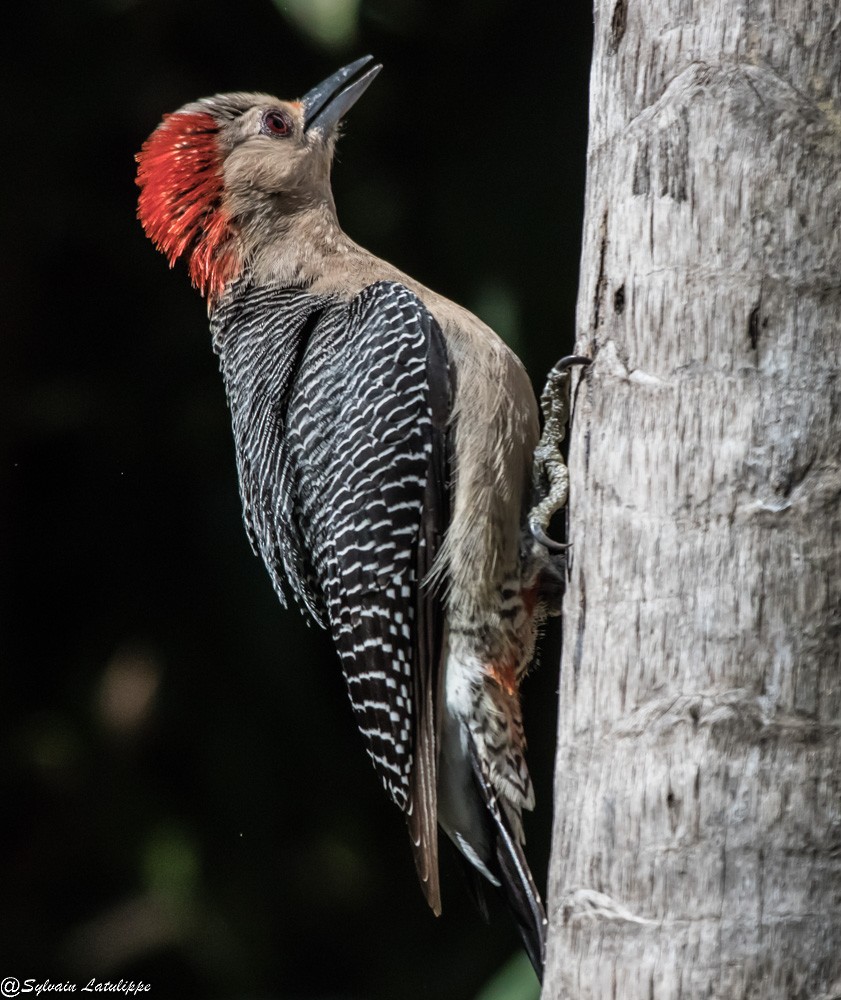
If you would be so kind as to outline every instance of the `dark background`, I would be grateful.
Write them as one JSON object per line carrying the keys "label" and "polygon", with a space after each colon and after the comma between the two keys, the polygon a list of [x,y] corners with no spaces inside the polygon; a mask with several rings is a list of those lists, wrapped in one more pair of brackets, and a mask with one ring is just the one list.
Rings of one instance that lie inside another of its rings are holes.
{"label": "dark background", "polygon": [[[416,883],[404,822],[382,793],[354,728],[337,662],[325,637],[280,607],[242,528],[228,415],[202,303],[181,265],[171,275],[135,220],[134,154],[165,112],[212,92],[252,88],[296,97],[344,63],[371,51],[386,67],[348,118],[333,178],[340,218],[352,238],[489,320],[523,356],[538,388],[549,365],[572,346],[583,193],[591,10],[587,1],[455,0],[445,4],[408,0],[80,0],[25,5],[4,29],[3,252],[0,418],[2,814],[0,976],[85,982],[92,977],[144,979],[155,998],[474,998],[519,948],[507,914],[493,910],[490,928],[479,921],[448,850],[444,865],[444,915],[434,920]],[[544,884],[550,832],[557,654],[550,651],[526,687],[527,731],[539,805],[526,830],[536,880]],[[536,984],[519,957],[482,997],[527,997]]]}

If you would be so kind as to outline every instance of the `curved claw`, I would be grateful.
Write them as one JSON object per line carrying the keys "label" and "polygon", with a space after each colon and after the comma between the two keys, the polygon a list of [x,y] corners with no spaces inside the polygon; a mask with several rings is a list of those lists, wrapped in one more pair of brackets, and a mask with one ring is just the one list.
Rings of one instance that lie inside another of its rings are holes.
{"label": "curved claw", "polygon": [[550,538],[545,532],[541,526],[534,521],[529,521],[529,528],[535,540],[549,550],[559,552],[565,551],[571,547],[573,543],[564,543],[558,542]]}
{"label": "curved claw", "polygon": [[572,355],[561,357],[553,367],[552,371],[558,372],[562,372],[575,365],[591,365],[592,359],[584,356]]}

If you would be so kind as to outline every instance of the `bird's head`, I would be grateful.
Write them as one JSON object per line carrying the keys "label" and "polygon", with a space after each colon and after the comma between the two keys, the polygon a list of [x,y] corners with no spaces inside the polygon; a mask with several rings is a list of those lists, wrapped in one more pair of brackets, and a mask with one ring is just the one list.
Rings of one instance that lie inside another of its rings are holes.
{"label": "bird's head", "polygon": [[282,101],[265,94],[236,93],[213,96],[187,105],[164,118],[137,154],[139,195],[138,216],[148,236],[172,264],[186,254],[193,284],[212,300],[240,273],[249,237],[260,239],[260,227],[281,225],[283,219],[315,206],[332,203],[329,178],[338,123],[382,68],[368,56],[340,69],[297,101]]}

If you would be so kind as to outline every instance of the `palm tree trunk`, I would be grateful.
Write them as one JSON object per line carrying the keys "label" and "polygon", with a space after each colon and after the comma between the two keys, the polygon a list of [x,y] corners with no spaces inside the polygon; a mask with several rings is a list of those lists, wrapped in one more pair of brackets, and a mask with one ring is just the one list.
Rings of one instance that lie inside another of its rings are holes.
{"label": "palm tree trunk", "polygon": [[643,1000],[826,1000],[841,997],[841,78],[841,6],[833,0],[597,0],[585,232],[576,350],[595,359],[577,385],[569,461],[571,471],[569,584],[565,602],[553,851],[549,896],[551,930],[543,998]]}

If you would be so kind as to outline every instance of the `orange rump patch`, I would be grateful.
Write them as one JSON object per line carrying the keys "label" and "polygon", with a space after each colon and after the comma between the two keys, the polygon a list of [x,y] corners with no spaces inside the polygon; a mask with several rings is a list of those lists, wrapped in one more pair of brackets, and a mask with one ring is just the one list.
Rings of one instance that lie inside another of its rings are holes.
{"label": "orange rump patch", "polygon": [[511,697],[517,696],[518,690],[518,683],[515,664],[510,659],[501,663],[491,663],[485,665],[485,672],[505,693]]}

